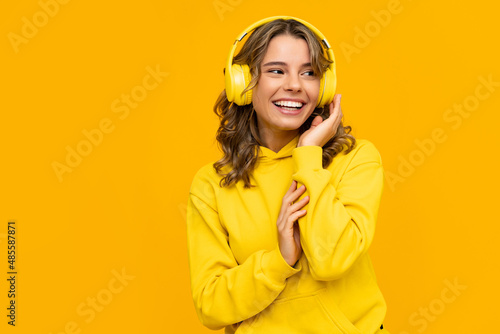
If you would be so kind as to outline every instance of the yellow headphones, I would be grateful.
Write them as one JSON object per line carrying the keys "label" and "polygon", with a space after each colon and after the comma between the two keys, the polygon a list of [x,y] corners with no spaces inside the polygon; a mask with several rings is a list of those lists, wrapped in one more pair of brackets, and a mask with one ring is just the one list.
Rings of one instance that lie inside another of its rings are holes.
{"label": "yellow headphones", "polygon": [[323,34],[312,25],[305,21],[291,16],[274,16],[259,21],[251,25],[241,33],[234,43],[231,49],[226,63],[225,72],[225,88],[228,101],[233,102],[240,106],[247,105],[252,102],[252,89],[243,94],[244,89],[248,86],[251,80],[250,70],[248,64],[232,64],[235,51],[238,43],[249,33],[258,27],[277,19],[292,19],[301,23],[313,31],[325,49],[328,57],[332,62],[324,73],[320,81],[320,93],[318,97],[317,107],[321,107],[332,103],[336,88],[336,74],[335,61],[333,51]]}

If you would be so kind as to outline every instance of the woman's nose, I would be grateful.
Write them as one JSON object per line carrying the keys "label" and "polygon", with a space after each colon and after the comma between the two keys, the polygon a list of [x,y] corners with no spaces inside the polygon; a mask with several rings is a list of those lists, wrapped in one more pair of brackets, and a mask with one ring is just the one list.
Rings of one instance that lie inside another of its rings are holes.
{"label": "woman's nose", "polygon": [[295,74],[288,74],[285,79],[284,85],[284,89],[288,91],[300,91],[302,86],[300,80],[299,75]]}

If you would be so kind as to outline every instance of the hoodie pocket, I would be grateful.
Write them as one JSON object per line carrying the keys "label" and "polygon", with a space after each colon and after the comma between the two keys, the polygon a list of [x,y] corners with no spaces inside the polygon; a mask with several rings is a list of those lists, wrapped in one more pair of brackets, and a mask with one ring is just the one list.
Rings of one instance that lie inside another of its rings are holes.
{"label": "hoodie pocket", "polygon": [[360,330],[353,325],[353,324],[345,315],[340,309],[336,303],[331,297],[326,289],[323,289],[317,296],[319,302],[323,308],[324,312],[328,315],[330,319],[341,332],[341,333],[356,334],[362,334]]}
{"label": "hoodie pocket", "polygon": [[261,312],[253,317],[244,321],[237,330],[235,334],[274,334],[278,333],[297,334],[362,334],[345,316],[338,308],[332,307],[331,302],[325,299],[323,295],[326,289],[322,289],[312,293],[275,300],[274,302]]}

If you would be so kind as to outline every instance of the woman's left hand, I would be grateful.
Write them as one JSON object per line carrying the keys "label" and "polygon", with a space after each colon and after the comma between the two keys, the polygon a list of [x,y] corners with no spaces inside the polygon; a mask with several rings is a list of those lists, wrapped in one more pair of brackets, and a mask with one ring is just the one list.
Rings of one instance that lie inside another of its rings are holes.
{"label": "woman's left hand", "polygon": [[335,134],[343,116],[343,114],[340,106],[341,94],[335,94],[334,99],[329,106],[330,110],[330,116],[324,121],[321,116],[316,116],[312,122],[311,127],[300,136],[297,147],[304,146],[319,146],[321,147],[327,143]]}

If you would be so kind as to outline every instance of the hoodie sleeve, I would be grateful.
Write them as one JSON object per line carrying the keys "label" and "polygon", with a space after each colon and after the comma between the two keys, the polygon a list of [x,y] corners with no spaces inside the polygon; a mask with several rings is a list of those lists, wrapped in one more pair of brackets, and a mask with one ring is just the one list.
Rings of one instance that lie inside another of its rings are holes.
{"label": "hoodie sleeve", "polygon": [[216,205],[214,186],[199,177],[195,177],[190,192],[187,209],[187,240],[192,296],[197,314],[203,325],[211,329],[216,330],[249,318],[260,312],[273,302],[286,285],[286,279],[301,270],[300,262],[294,267],[289,266],[283,258],[278,245],[273,250],[260,250],[248,257],[244,263],[238,264],[228,243],[228,233],[220,221]]}
{"label": "hoodie sleeve", "polygon": [[368,249],[373,239],[378,211],[383,188],[384,174],[379,153],[371,142],[365,140],[352,151],[345,158],[351,157],[341,176],[337,186],[333,185],[331,171],[322,167],[322,148],[318,146],[304,146],[295,148],[292,156],[294,163],[294,170],[293,179],[307,187],[304,196],[310,196],[309,202],[305,207],[307,214],[299,220],[302,248],[307,258],[312,276],[318,280],[334,280],[340,278]]}

